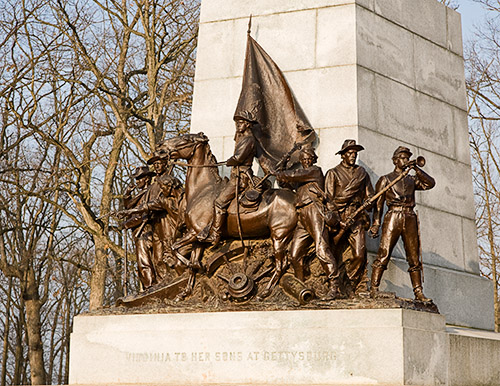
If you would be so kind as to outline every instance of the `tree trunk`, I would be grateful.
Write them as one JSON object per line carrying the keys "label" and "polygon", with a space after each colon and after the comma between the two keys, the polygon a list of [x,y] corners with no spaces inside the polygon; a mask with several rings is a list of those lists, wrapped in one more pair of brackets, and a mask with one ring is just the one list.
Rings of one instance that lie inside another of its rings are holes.
{"label": "tree trunk", "polygon": [[89,300],[89,310],[95,310],[100,308],[103,306],[105,295],[105,285],[107,270],[107,260],[108,256],[107,249],[105,242],[94,236],[95,254],[95,262],[92,270],[90,284],[91,290]]}
{"label": "tree trunk", "polygon": [[[56,334],[58,323],[59,318],[60,320],[60,314],[62,306],[62,301],[64,300],[59,300],[55,309],[54,313],[52,329],[49,344],[48,367],[46,374],[46,379],[47,383],[51,384],[53,379],[54,367],[57,365],[56,361],[57,351]],[[64,334],[64,330],[60,333]]]}
{"label": "tree trunk", "polygon": [[1,386],[5,386],[6,384],[7,367],[8,349],[9,346],[8,341],[10,326],[10,317],[12,289],[13,280],[11,276],[9,279],[9,284],[7,297],[7,301],[5,313],[5,325],[3,341],[2,365],[1,376]]}
{"label": "tree trunk", "polygon": [[60,358],[59,379],[59,384],[68,384],[69,366],[69,347],[71,327],[71,322],[72,318],[70,310],[71,310],[71,299],[67,298],[65,310],[66,310],[64,324],[64,330],[63,338],[61,342],[61,354]]}
{"label": "tree trunk", "polygon": [[29,266],[26,276],[26,287],[23,296],[25,302],[27,334],[28,342],[28,354],[31,372],[31,385],[46,385],[46,376],[43,355],[43,346],[41,332],[41,320],[40,316],[41,308],[41,304],[38,291],[38,287],[35,278],[33,267]]}
{"label": "tree trunk", "polygon": [[25,358],[24,357],[24,343],[23,345],[24,337],[23,335],[24,331],[24,302],[21,297],[19,308],[19,318],[17,318],[16,333],[16,344],[15,357],[14,361],[15,365],[13,377],[12,382],[13,385],[18,385],[22,384],[22,374],[24,367]]}

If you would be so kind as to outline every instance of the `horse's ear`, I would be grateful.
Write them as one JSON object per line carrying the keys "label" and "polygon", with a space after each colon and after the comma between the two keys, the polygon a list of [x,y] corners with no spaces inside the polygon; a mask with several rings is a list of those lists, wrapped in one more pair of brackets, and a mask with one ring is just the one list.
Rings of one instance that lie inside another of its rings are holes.
{"label": "horse's ear", "polygon": [[209,141],[209,139],[203,132],[199,132],[196,137],[195,136],[196,141],[205,143]]}

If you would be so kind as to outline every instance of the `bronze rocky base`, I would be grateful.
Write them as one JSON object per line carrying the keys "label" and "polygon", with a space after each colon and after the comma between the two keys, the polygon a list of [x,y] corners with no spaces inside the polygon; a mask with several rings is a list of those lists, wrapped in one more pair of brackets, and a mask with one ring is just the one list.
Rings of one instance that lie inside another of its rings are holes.
{"label": "bronze rocky base", "polygon": [[247,241],[248,249],[246,255],[239,241],[225,242],[222,246],[206,253],[205,264],[206,274],[197,274],[194,292],[179,302],[179,296],[185,288],[189,276],[188,272],[164,284],[160,284],[138,294],[118,299],[116,306],[96,311],[96,313],[119,313],[196,312],[272,310],[321,309],[366,309],[399,308],[439,313],[437,306],[433,303],[425,303],[410,299],[400,298],[390,292],[381,292],[376,299],[370,298],[369,293],[362,292],[344,299],[324,300],[328,293],[328,283],[317,259],[311,259],[308,275],[305,283],[298,281],[290,271],[283,276],[278,287],[273,288],[269,297],[262,296],[274,271],[270,255],[271,247],[269,239]]}

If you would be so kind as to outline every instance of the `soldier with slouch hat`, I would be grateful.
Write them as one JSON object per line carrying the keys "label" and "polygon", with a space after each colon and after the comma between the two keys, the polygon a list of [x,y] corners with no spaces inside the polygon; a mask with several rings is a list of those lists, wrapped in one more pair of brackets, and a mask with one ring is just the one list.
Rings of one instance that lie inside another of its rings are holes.
{"label": "soldier with slouch hat", "polygon": [[[144,290],[157,283],[156,271],[153,262],[153,226],[149,217],[139,213],[135,213],[128,216],[127,220],[122,224],[125,229],[131,229],[135,246],[138,265],[138,275]],[[147,166],[142,166],[136,168],[132,176],[136,182],[129,185],[126,189],[123,196],[123,202],[125,210],[130,210],[141,206],[147,203],[148,199],[148,193],[151,182],[151,179],[154,174]]]}
{"label": "soldier with slouch hat", "polygon": [[[358,152],[364,150],[364,147],[356,143],[355,139],[346,139],[341,148],[336,154],[341,154],[342,161],[335,167],[327,171],[325,181],[325,190],[328,197],[328,204],[331,210],[337,210],[342,222],[342,226],[346,227],[344,235],[335,249],[336,255],[340,266],[344,272],[344,281],[349,290],[359,293],[367,291],[366,264],[367,266],[366,232],[370,224],[368,213],[364,211],[350,224],[346,224],[351,216],[374,192],[370,177],[364,168],[356,164]],[[342,253],[348,248],[350,253]]]}
{"label": "soldier with slouch hat", "polygon": [[[174,216],[166,210],[159,208],[157,210],[150,212],[149,216],[151,216],[153,227],[153,260],[156,272],[157,278],[159,282],[165,279],[169,270],[169,266],[172,266],[176,260],[172,256],[171,246],[176,236],[179,226],[178,221],[181,220],[180,216]],[[157,150],[147,162],[148,164],[153,165],[155,172],[155,176],[148,193],[148,202],[158,202],[163,194],[161,185],[158,181],[165,175],[170,175],[168,159],[166,153]],[[173,179],[177,180],[172,186],[171,193],[172,197],[178,197],[182,195],[183,191],[181,182],[176,178],[172,176]],[[174,199],[173,203],[177,203]]]}

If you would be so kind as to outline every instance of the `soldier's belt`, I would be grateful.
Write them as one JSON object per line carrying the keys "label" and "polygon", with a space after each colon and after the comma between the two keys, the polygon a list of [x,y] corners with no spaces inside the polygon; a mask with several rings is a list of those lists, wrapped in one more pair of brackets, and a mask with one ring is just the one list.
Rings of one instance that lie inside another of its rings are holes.
{"label": "soldier's belt", "polygon": [[362,206],[362,202],[357,201],[349,202],[336,202],[334,199],[334,204],[335,204],[339,211],[344,211],[342,212],[355,210]]}
{"label": "soldier's belt", "polygon": [[401,212],[410,213],[414,213],[414,206],[396,205],[392,206],[389,206],[389,208],[388,212]]}
{"label": "soldier's belt", "polygon": [[298,203],[296,203],[296,209],[300,209],[305,207],[313,203],[313,201],[311,200],[307,201],[305,201]]}
{"label": "soldier's belt", "polygon": [[231,171],[231,176],[235,177],[239,175],[240,178],[245,177],[251,179],[252,176],[253,178],[253,173],[251,167],[244,167],[240,166],[239,170],[235,168]]}

